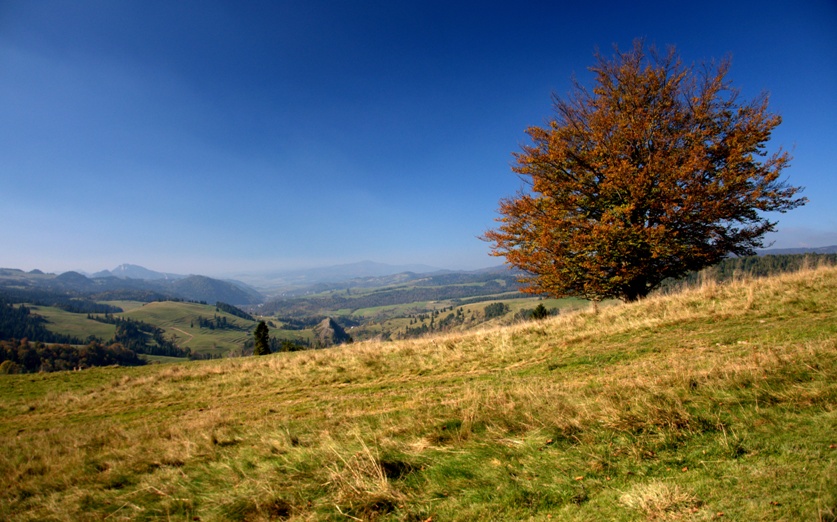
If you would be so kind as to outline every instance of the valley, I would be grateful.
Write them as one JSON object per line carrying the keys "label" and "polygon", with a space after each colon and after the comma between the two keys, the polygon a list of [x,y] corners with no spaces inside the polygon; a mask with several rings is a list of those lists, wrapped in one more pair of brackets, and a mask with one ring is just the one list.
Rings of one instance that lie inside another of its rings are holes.
{"label": "valley", "polygon": [[[328,347],[337,342],[377,340],[392,341],[506,325],[529,320],[535,307],[542,306],[552,316],[588,308],[589,302],[575,298],[551,299],[519,293],[517,279],[519,275],[502,267],[468,272],[437,271],[428,273],[386,273],[384,265],[366,264],[351,267],[372,275],[350,277],[351,272],[336,269],[315,271],[306,277],[298,273],[284,279],[272,279],[289,285],[262,293],[244,283],[155,272],[129,264],[90,277],[74,272],[57,275],[0,268],[0,301],[30,307],[33,316],[50,335],[44,338],[29,334],[30,341],[59,342],[81,345],[91,342],[109,343],[117,339],[117,321],[133,321],[147,329],[131,346],[148,361],[167,362],[189,358],[214,358],[252,353],[252,332],[260,320],[267,323],[273,351]],[[745,274],[760,276],[801,269],[805,265],[837,262],[836,253],[804,255],[770,255],[729,259],[706,271],[685,278],[693,284],[707,278],[723,281]],[[323,338],[316,326],[328,319],[337,325],[340,341]],[[680,283],[665,284],[661,292],[669,291]],[[226,304],[229,296],[245,302]],[[332,283],[320,278],[329,276],[337,278]],[[149,277],[137,280],[126,276]]]}
{"label": "valley", "polygon": [[[190,277],[156,273],[133,265],[125,265],[90,278],[78,273],[67,273],[57,276],[4,269],[0,272],[0,298],[30,307],[32,315],[43,319],[46,330],[74,339],[78,345],[89,341],[108,342],[116,338],[118,321],[134,321],[160,329],[160,337],[193,358],[211,358],[249,353],[252,332],[259,320],[268,323],[273,349],[300,349],[330,346],[330,341],[319,338],[314,328],[326,318],[332,318],[352,341],[405,339],[436,333],[468,330],[488,323],[509,322],[522,319],[541,302],[555,313],[584,306],[584,302],[572,299],[546,300],[521,294],[516,289],[516,275],[502,268],[469,272],[402,273],[348,278],[334,283],[320,281],[306,287],[293,286],[273,298],[262,296],[258,305],[249,301],[256,290],[251,288],[245,303],[227,305],[219,299],[229,297],[233,283],[195,276]],[[148,277],[153,279],[114,278],[114,273]],[[142,355],[149,360],[163,361],[152,357],[155,348]],[[195,293],[195,288],[186,284],[191,279],[204,293]],[[486,314],[486,306],[494,306],[494,313]],[[379,267],[363,266],[367,270]],[[189,297],[204,297],[200,301]]]}

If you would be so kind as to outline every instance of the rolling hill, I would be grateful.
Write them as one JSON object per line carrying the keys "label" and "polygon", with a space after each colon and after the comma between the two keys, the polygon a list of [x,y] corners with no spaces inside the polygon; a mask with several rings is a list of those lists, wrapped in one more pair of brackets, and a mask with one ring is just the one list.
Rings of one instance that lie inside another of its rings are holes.
{"label": "rolling hill", "polygon": [[[189,349],[193,354],[205,356],[221,356],[241,349],[256,324],[254,321],[235,316],[217,308],[213,305],[178,301],[156,301],[151,303],[131,302],[110,302],[127,311],[109,314],[114,318],[138,321],[161,328],[166,339],[173,339],[175,344],[182,349]],[[103,314],[94,314],[92,319],[89,314],[71,313],[56,307],[40,306],[32,306],[31,310],[33,314],[43,317],[46,321],[45,326],[51,332],[84,340],[93,335],[103,342],[113,339],[116,332],[116,325],[95,320]],[[222,320],[221,327],[208,326],[208,322],[214,322]],[[204,327],[200,324],[201,318],[207,323]]]}
{"label": "rolling hill", "polygon": [[103,368],[67,373],[0,376],[0,518],[11,520],[75,519],[284,520],[835,520],[837,508],[837,268],[825,267],[756,280],[737,279],[721,285],[710,281],[679,293],[655,296],[638,303],[586,309],[537,322],[395,342],[362,342],[333,349],[136,368]]}
{"label": "rolling hill", "polygon": [[112,274],[101,277],[88,277],[80,273],[72,271],[59,274],[29,273],[14,269],[0,269],[0,294],[11,290],[17,294],[26,291],[50,292],[99,300],[128,299],[148,301],[169,298],[199,301],[210,303],[221,301],[236,305],[256,304],[262,302],[263,296],[257,291],[240,282],[220,280],[198,275],[171,277],[163,273],[158,277],[153,277],[143,267],[129,266],[122,273],[140,275],[144,278],[117,277]]}
{"label": "rolling hill", "polygon": [[210,278],[205,276],[194,275],[171,282],[169,288],[177,296],[185,299],[210,303],[221,301],[236,305],[251,304],[257,304],[263,299],[256,291],[248,291],[239,286],[228,282]]}

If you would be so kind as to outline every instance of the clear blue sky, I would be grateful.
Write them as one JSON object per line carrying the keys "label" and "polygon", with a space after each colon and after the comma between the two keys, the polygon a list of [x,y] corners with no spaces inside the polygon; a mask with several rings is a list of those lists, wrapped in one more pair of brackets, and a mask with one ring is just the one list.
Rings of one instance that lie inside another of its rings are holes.
{"label": "clear blue sky", "polygon": [[781,217],[774,247],[837,245],[837,4],[833,0],[657,2],[311,1],[246,2],[125,0],[73,1],[0,0],[0,266],[59,272],[74,269],[94,271],[130,262],[161,271],[212,275],[336,264],[369,259],[392,264],[421,263],[448,268],[477,268],[501,263],[477,237],[493,226],[499,199],[513,195],[522,183],[511,171],[512,155],[526,140],[525,127],[543,124],[552,112],[550,94],[567,94],[573,75],[586,83],[596,47],[609,54],[614,43],[626,49],[637,36],[662,47],[673,43],[687,63],[732,55],[731,79],[746,99],[768,90],[771,109],[785,118],[770,146],[789,148],[795,159],[786,173],[792,185],[805,185],[810,204]]}

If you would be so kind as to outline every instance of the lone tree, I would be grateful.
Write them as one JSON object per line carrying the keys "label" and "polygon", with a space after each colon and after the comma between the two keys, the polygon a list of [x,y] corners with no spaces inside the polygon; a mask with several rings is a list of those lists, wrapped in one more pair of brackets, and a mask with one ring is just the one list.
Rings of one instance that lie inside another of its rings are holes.
{"label": "lone tree", "polygon": [[744,103],[726,79],[729,60],[696,68],[683,66],[673,48],[664,56],[636,41],[630,52],[618,52],[610,60],[596,53],[595,86],[591,92],[577,82],[566,100],[553,95],[555,115],[546,128],[529,127],[532,145],[523,146],[512,169],[529,185],[529,190],[500,201],[499,227],[486,233],[483,239],[492,242],[492,255],[504,256],[509,264],[525,271],[523,291],[559,296],[578,296],[594,300],[616,297],[628,302],[642,298],[667,278],[676,278],[719,262],[729,254],[750,255],[763,244],[763,234],[774,230],[776,223],[762,216],[761,212],[784,212],[807,203],[805,198],[794,198],[801,189],[778,179],[782,170],[789,165],[790,155],[782,150],[769,155],[764,146],[782,118],[767,111],[766,94]]}
{"label": "lone tree", "polygon": [[546,318],[550,315],[549,312],[543,304],[539,303],[532,313],[532,318],[536,320],[541,320]]}
{"label": "lone tree", "polygon": [[265,355],[272,354],[269,345],[269,329],[264,321],[260,321],[254,332],[254,355]]}

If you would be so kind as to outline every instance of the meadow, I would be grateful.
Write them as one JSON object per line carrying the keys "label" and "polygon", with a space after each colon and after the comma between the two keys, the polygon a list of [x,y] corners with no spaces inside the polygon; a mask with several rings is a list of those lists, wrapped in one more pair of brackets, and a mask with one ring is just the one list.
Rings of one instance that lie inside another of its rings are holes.
{"label": "meadow", "polygon": [[[347,317],[360,321],[360,325],[349,330],[352,335],[362,339],[367,339],[383,335],[393,339],[408,337],[407,332],[409,328],[415,328],[430,324],[429,316],[436,311],[435,322],[437,326],[447,315],[459,310],[464,320],[444,327],[446,332],[462,332],[473,329],[494,326],[507,325],[517,321],[517,314],[525,310],[531,311],[541,303],[555,314],[582,309],[590,305],[588,301],[576,298],[548,299],[537,297],[522,298],[518,295],[511,296],[505,294],[494,296],[481,296],[478,302],[463,304],[456,300],[448,300],[410,303],[366,309],[350,310],[343,313],[338,312],[335,317]],[[485,307],[500,302],[506,306],[507,311],[495,318],[485,319]]]}
{"label": "meadow", "polygon": [[30,309],[33,313],[43,317],[47,320],[47,328],[53,332],[72,336],[83,340],[91,335],[105,340],[113,338],[116,330],[115,325],[105,324],[87,318],[87,314],[71,313],[56,307],[34,306],[30,306]]}
{"label": "meadow", "polygon": [[540,321],[395,342],[362,342],[331,349],[131,368],[96,368],[78,372],[0,376],[0,518],[7,520],[464,520],[837,520],[837,268],[822,267],[763,279],[700,284],[696,287],[630,304],[585,308]]}
{"label": "meadow", "polygon": [[[112,315],[117,317],[145,322],[163,329],[166,338],[175,338],[178,346],[182,348],[190,348],[193,353],[210,353],[214,355],[223,355],[231,350],[241,348],[257,323],[224,312],[211,305],[179,301],[158,301],[147,303],[132,301],[109,301],[105,303],[123,308],[124,312]],[[88,318],[86,314],[72,313],[53,307],[31,306],[32,312],[42,316],[48,321],[46,326],[53,332],[70,335],[83,339],[93,335],[105,341],[114,338],[116,327],[111,324],[104,324]],[[198,318],[212,319],[216,316],[224,318],[234,328],[218,329],[200,328]]]}
{"label": "meadow", "polygon": [[[509,310],[500,318],[489,320],[489,324],[507,324],[514,321],[514,315],[524,309],[533,309],[539,304],[558,311],[570,311],[588,306],[589,302],[578,299],[555,299],[523,298],[514,293],[494,296],[481,296],[479,302],[460,304],[458,300],[421,301],[353,310],[318,310],[315,316],[329,315],[349,323],[361,323],[350,328],[349,333],[358,340],[384,336],[397,338],[406,336],[406,328],[422,325],[413,318],[424,316],[424,323],[429,325],[429,316],[434,311],[438,312],[437,321],[455,309],[461,309],[467,320],[446,328],[449,330],[462,331],[482,326],[486,321],[483,311],[488,304],[503,302]],[[163,329],[166,338],[173,339],[180,348],[189,348],[194,353],[221,356],[241,349],[255,327],[256,322],[231,315],[211,305],[180,301],[158,301],[147,303],[135,301],[105,301],[102,303],[123,308],[123,312],[114,315],[122,318],[142,321]],[[114,337],[116,326],[89,319],[85,313],[71,313],[56,307],[30,306],[33,312],[47,319],[47,328],[53,332],[85,339],[92,335],[106,341]],[[304,344],[309,343],[315,338],[311,328],[299,330],[281,328],[282,320],[271,316],[259,317],[273,326],[269,332],[272,338]],[[224,318],[234,329],[211,329],[199,326],[199,317],[210,319],[216,316]],[[143,355],[144,359],[171,363],[171,358],[161,359]]]}
{"label": "meadow", "polygon": [[[249,337],[256,324],[255,322],[237,317],[217,309],[214,305],[207,305],[185,302],[161,301],[148,303],[140,307],[132,309],[118,315],[122,317],[142,321],[162,328],[168,338],[175,337],[177,345],[182,348],[189,348],[196,353],[211,353],[219,356],[233,348],[240,348]],[[218,329],[200,328],[197,318],[212,319],[216,316],[224,318],[229,324],[234,325],[235,329]]]}

